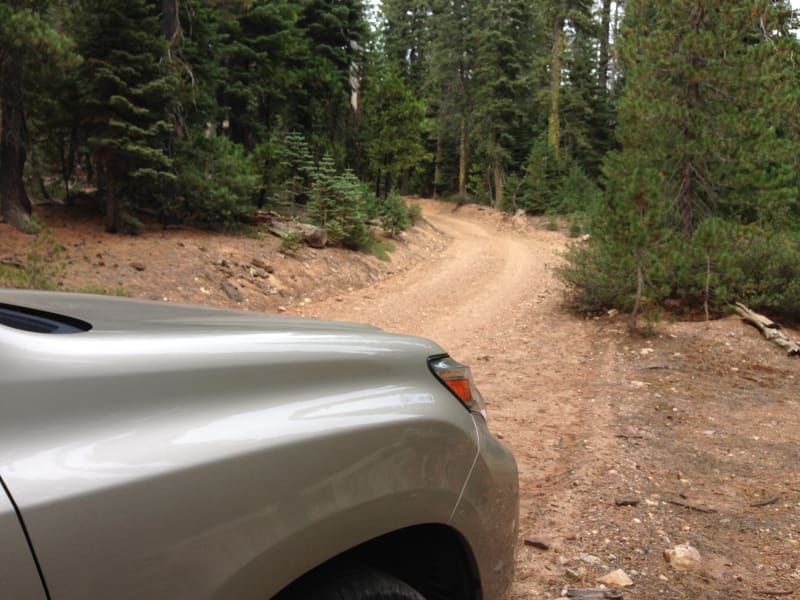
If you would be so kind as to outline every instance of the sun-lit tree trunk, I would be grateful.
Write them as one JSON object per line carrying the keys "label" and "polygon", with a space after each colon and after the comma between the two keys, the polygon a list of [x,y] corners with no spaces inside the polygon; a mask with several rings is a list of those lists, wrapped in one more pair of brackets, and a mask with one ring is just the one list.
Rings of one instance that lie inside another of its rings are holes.
{"label": "sun-lit tree trunk", "polygon": [[598,85],[601,94],[607,93],[609,62],[610,30],[611,14],[611,0],[603,0],[601,12],[601,35],[599,43]]}
{"label": "sun-lit tree trunk", "polygon": [[31,231],[30,217],[32,208],[23,181],[24,168],[27,157],[27,147],[28,139],[24,111],[23,76],[22,56],[17,48],[0,49],[0,197],[3,218],[14,227],[27,232]]}
{"label": "sun-lit tree trunk", "polygon": [[468,159],[468,145],[467,120],[465,116],[462,116],[460,122],[459,162],[459,193],[462,197],[466,192],[467,175]]}

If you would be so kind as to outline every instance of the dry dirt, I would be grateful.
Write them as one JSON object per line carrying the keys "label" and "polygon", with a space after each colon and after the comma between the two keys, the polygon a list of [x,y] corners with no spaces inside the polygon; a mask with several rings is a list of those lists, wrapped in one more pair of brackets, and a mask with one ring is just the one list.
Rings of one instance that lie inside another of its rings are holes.
{"label": "dry dirt", "polygon": [[[660,322],[645,336],[629,336],[623,317],[581,318],[563,309],[563,289],[551,270],[568,241],[561,232],[547,231],[537,219],[510,220],[490,210],[467,205],[453,213],[452,206],[422,199],[426,220],[398,240],[390,262],[342,251],[302,249],[294,258],[279,254],[275,238],[228,237],[186,230],[152,231],[137,237],[108,236],[95,216],[67,216],[58,208],[43,209],[44,219],[65,247],[65,287],[120,288],[135,296],[372,323],[386,329],[432,337],[472,368],[488,403],[490,428],[514,451],[520,467],[521,515],[517,570],[510,600],[555,599],[567,588],[598,588],[598,577],[622,568],[634,583],[622,591],[626,599],[715,599],[800,598],[800,359],[788,358],[735,317],[709,322]],[[677,571],[665,562],[663,551],[686,542],[698,550],[701,562],[687,571]],[[0,259],[24,261],[27,239],[0,223]],[[240,303],[231,299],[222,284],[242,295]],[[538,537],[543,549],[523,543],[529,537]]]}

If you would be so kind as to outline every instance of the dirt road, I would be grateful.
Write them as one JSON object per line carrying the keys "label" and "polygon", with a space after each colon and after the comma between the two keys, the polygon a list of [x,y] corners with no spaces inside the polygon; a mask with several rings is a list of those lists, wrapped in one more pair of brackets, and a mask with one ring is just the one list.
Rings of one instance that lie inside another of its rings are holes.
{"label": "dirt road", "polygon": [[[36,264],[57,266],[58,285],[72,290],[117,290],[140,297],[372,323],[389,330],[422,335],[437,340],[455,357],[471,366],[488,404],[490,428],[514,450],[520,468],[521,516],[517,572],[510,600],[553,600],[567,587],[597,588],[599,577],[622,568],[634,584],[624,589],[625,599],[666,600],[800,598],[800,359],[789,359],[736,317],[706,323],[672,322],[653,324],[647,336],[628,336],[624,317],[581,318],[564,310],[561,286],[550,269],[568,241],[562,233],[547,230],[535,218],[511,220],[489,209],[421,201],[428,222],[397,241],[391,262],[340,249],[304,249],[291,257],[279,252],[277,240],[267,235],[233,237],[190,230],[150,230],[137,237],[105,235],[98,215],[51,207],[38,208],[64,252],[40,257]],[[0,261],[23,264],[36,249],[29,238],[0,223]],[[701,559],[685,572],[674,569],[662,555],[679,544],[691,544]],[[523,544],[530,535],[544,539],[546,550]],[[787,330],[788,336],[800,340],[800,330]]]}
{"label": "dirt road", "polygon": [[[621,567],[635,583],[625,591],[626,598],[753,598],[761,592],[781,592],[800,599],[800,523],[800,481],[797,470],[800,435],[796,383],[799,365],[775,351],[735,318],[709,324],[688,323],[658,326],[649,338],[629,338],[620,319],[585,320],[563,311],[562,287],[551,271],[566,243],[563,234],[509,221],[471,207],[454,212],[449,204],[423,203],[427,220],[452,240],[444,250],[412,270],[346,296],[297,309],[299,315],[372,323],[388,330],[418,334],[438,340],[458,359],[471,365],[488,403],[490,426],[513,450],[519,462],[521,490],[521,539],[512,600],[557,598],[565,587],[597,587],[597,578]],[[688,573],[671,569],[663,559],[662,551],[685,542],[699,549],[702,561]],[[543,538],[551,547],[543,551],[523,544],[530,535]],[[619,500],[632,501],[636,506],[617,506]],[[751,505],[777,498],[763,508]]]}

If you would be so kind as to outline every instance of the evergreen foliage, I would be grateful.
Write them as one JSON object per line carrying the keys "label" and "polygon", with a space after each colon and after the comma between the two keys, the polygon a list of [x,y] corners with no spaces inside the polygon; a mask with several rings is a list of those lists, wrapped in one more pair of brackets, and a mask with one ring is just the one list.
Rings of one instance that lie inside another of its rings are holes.
{"label": "evergreen foliage", "polygon": [[26,89],[31,81],[31,71],[43,71],[47,69],[65,69],[74,61],[70,38],[59,31],[57,26],[58,16],[56,3],[46,0],[14,0],[0,4],[0,217],[20,229],[33,234],[34,228],[30,220],[32,206],[23,179],[30,148],[27,107],[29,100],[26,96]]}
{"label": "evergreen foliage", "polygon": [[81,0],[78,39],[78,47],[85,60],[81,70],[83,124],[89,135],[88,144],[93,155],[106,217],[106,230],[110,232],[135,229],[139,224],[131,212],[131,208],[152,205],[157,209],[174,179],[171,159],[167,152],[171,129],[166,115],[177,82],[162,70],[162,60],[166,53],[167,43],[160,26],[160,3],[152,0]]}
{"label": "evergreen foliage", "polygon": [[797,257],[796,228],[798,223],[797,154],[798,133],[793,114],[800,97],[796,62],[798,40],[787,33],[789,15],[783,2],[749,1],[719,3],[700,0],[683,0],[679,2],[630,2],[627,7],[625,36],[620,46],[624,60],[626,85],[618,106],[620,151],[610,154],[605,164],[606,194],[598,216],[593,220],[590,247],[573,249],[563,275],[579,290],[575,300],[587,310],[610,306],[633,310],[633,318],[644,304],[676,299],[689,309],[707,301],[718,311],[735,299],[790,314],[798,312],[788,302],[795,292],[791,279],[795,271],[786,257]]}
{"label": "evergreen foliage", "polygon": [[244,220],[254,210],[251,201],[257,187],[258,175],[253,156],[246,153],[244,147],[224,137],[210,137],[196,136],[178,143],[176,158],[178,175],[176,188],[181,195],[165,207],[165,211],[184,220],[190,220],[197,224],[213,228],[223,228],[230,227]]}
{"label": "evergreen foliage", "polygon": [[572,236],[589,229],[589,241],[575,245],[561,274],[575,286],[575,303],[588,311],[617,306],[637,314],[661,303],[718,314],[733,300],[796,317],[800,215],[800,132],[795,115],[800,99],[798,24],[787,0],[630,0],[624,4],[583,0],[381,0],[381,22],[371,32],[364,0],[220,0],[196,2],[153,0],[13,0],[0,4],[0,188],[4,219],[29,231],[30,194],[73,196],[76,187],[96,191],[110,231],[135,230],[148,215],[210,227],[228,227],[248,217],[254,205],[304,218],[325,227],[333,244],[382,252],[373,231],[380,226],[393,235],[421,216],[394,192],[431,194],[549,215],[556,226],[567,213]]}
{"label": "evergreen foliage", "polygon": [[383,192],[384,198],[391,192],[401,174],[430,158],[423,143],[426,127],[424,104],[414,96],[397,73],[392,68],[382,68],[379,72],[370,77],[364,107],[363,127],[364,131],[364,147],[370,169],[383,184]]}

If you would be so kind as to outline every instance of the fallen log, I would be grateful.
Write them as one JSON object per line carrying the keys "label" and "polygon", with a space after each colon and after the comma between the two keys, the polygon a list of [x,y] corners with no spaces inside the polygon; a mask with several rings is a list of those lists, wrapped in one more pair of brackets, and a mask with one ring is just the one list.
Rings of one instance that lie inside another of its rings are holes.
{"label": "fallen log", "polygon": [[751,310],[741,303],[736,303],[736,311],[745,322],[757,328],[767,340],[776,344],[785,350],[789,356],[800,356],[800,343],[789,339],[780,329],[780,325],[776,323],[767,317]]}

